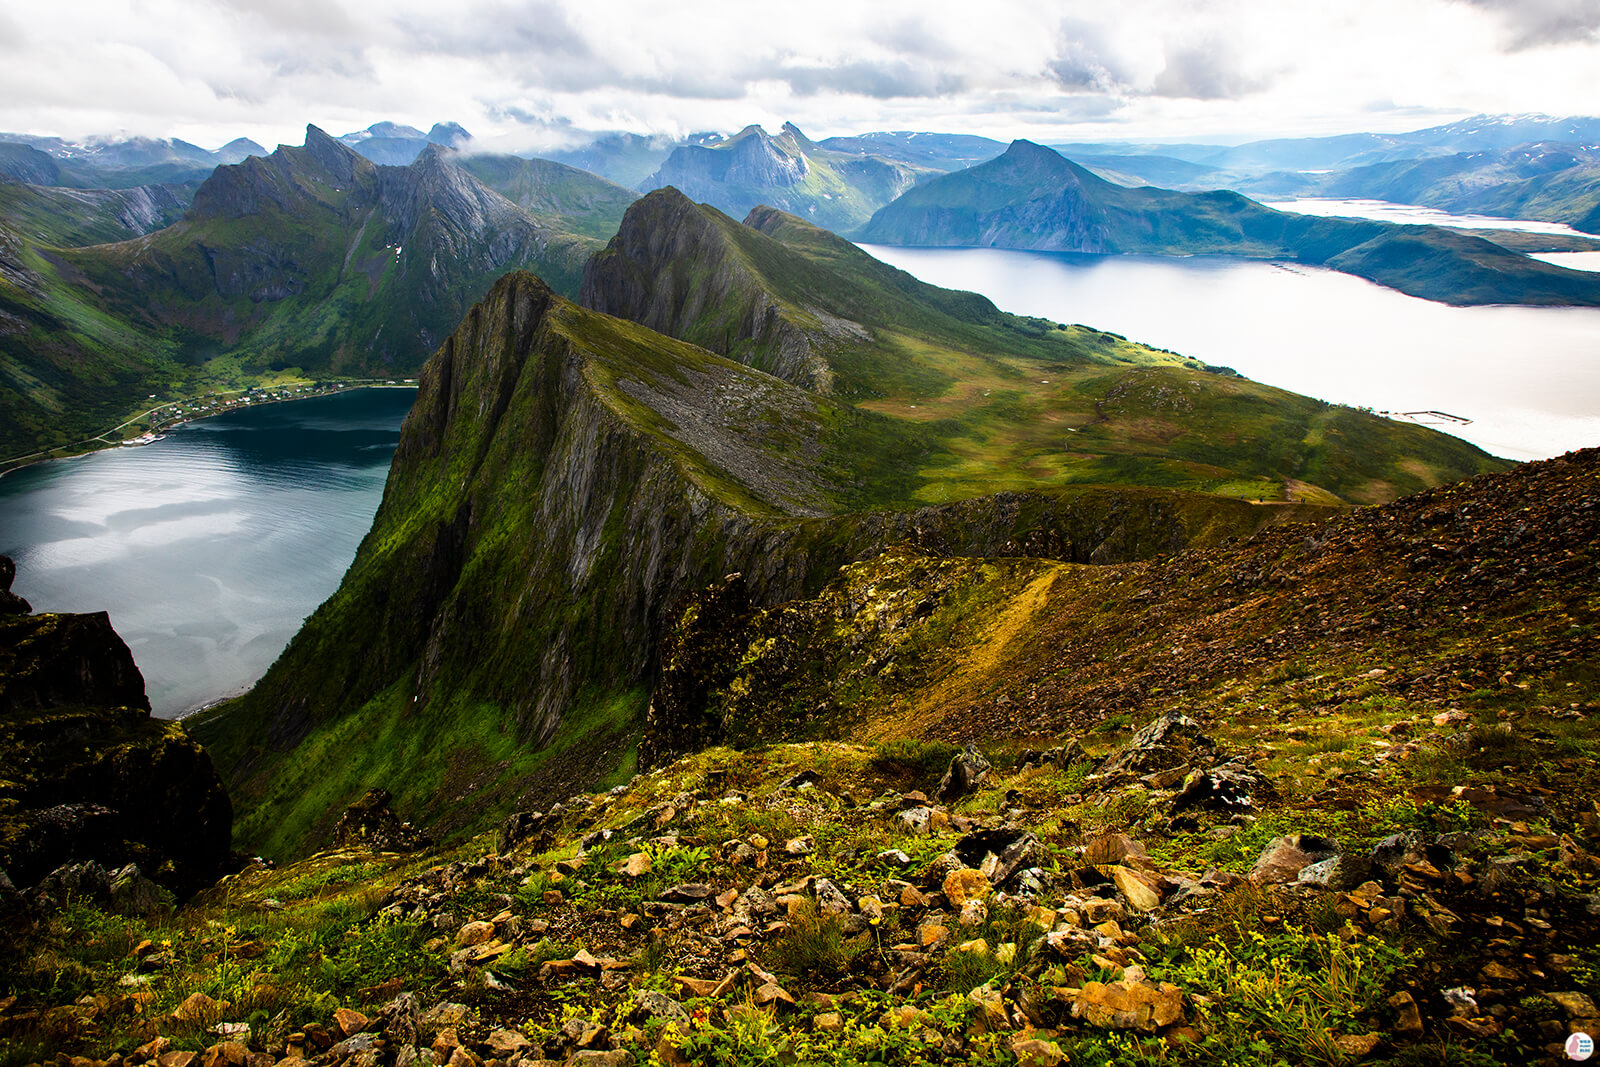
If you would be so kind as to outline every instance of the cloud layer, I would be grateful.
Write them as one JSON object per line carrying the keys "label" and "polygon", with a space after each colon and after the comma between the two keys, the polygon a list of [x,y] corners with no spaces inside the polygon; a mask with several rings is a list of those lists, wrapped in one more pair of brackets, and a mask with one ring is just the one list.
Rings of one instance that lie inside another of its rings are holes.
{"label": "cloud layer", "polygon": [[296,142],[306,121],[340,132],[386,118],[421,126],[454,119],[477,133],[532,147],[571,139],[584,129],[676,133],[793,120],[813,134],[917,128],[1031,137],[1243,137],[1412,127],[1458,114],[1514,111],[1585,112],[1600,98],[1600,0],[1130,0],[1039,4],[1034,0],[882,0],[869,6],[835,0],[767,6],[696,0],[667,5],[639,0],[382,0],[84,0],[72,5],[29,5],[0,15],[0,129],[72,136],[123,131],[219,144],[238,135]]}

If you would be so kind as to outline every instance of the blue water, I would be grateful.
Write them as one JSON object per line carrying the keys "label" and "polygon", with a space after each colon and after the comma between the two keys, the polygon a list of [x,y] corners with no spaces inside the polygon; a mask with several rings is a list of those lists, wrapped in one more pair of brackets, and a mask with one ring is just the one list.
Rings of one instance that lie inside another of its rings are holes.
{"label": "blue water", "polygon": [[142,669],[155,713],[171,717],[245,689],[261,676],[309,614],[337,587],[378,507],[401,423],[416,394],[412,389],[369,389],[236,411],[173,429],[162,441],[27,467],[0,479],[0,552],[17,561],[16,591],[40,611],[106,611]]}

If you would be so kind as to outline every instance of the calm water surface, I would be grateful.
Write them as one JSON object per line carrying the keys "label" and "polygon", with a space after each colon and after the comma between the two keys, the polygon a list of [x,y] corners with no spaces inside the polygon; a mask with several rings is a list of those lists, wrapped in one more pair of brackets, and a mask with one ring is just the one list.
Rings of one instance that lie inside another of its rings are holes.
{"label": "calm water surface", "polygon": [[936,285],[979,291],[1007,311],[1093,326],[1216,365],[1230,366],[1249,378],[1326,400],[1394,412],[1438,410],[1470,419],[1471,425],[1440,427],[1495,454],[1516,459],[1545,458],[1575,448],[1600,445],[1600,309],[1500,307],[1458,308],[1410,297],[1352,276],[1315,268],[1214,256],[1172,257],[1036,252],[995,249],[931,249],[865,245],[867,252]]}
{"label": "calm water surface", "polygon": [[1297,198],[1263,202],[1266,206],[1277,210],[1323,217],[1359,218],[1405,224],[1424,224],[1479,229],[1501,229],[1537,233],[1558,234],[1591,238],[1597,235],[1584,233],[1564,224],[1532,220],[1523,220],[1473,214],[1454,214],[1433,208],[1368,199]]}
{"label": "calm water surface", "polygon": [[260,677],[313,609],[335,590],[379,504],[401,422],[415,396],[411,389],[372,389],[242,410],[179,427],[159,442],[28,467],[0,479],[0,553],[14,557],[19,572],[13,589],[40,611],[106,611],[143,672],[155,713],[170,716],[243,690]]}

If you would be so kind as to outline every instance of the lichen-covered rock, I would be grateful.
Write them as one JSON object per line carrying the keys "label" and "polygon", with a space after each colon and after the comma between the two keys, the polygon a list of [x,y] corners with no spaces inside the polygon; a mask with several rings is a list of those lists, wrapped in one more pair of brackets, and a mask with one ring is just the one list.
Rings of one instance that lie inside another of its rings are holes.
{"label": "lichen-covered rock", "polygon": [[979,786],[992,768],[990,763],[973,744],[967,744],[962,752],[953,757],[938,787],[937,796],[942,801],[950,803],[968,794]]}
{"label": "lichen-covered rock", "polygon": [[400,820],[390,807],[391,794],[384,788],[372,788],[360,799],[349,806],[335,827],[333,836],[336,847],[366,847],[378,852],[412,852],[428,846],[430,841],[407,822]]}
{"label": "lichen-covered rock", "polygon": [[1191,764],[1214,754],[1217,748],[1211,738],[1200,732],[1198,723],[1174,708],[1168,711],[1146,725],[1125,745],[1109,756],[1098,769],[1101,774],[1157,772]]}

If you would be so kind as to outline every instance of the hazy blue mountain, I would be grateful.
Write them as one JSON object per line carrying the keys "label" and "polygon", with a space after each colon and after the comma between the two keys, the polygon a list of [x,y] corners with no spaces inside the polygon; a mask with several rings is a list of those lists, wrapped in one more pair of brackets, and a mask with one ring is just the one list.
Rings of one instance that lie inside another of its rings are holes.
{"label": "hazy blue mountain", "polygon": [[437,123],[426,133],[415,128],[385,121],[374,124],[363,130],[341,135],[338,140],[369,160],[383,165],[405,166],[415,161],[430,144],[458,148],[468,143],[472,136],[457,123]]}
{"label": "hazy blue mountain", "polygon": [[930,170],[879,156],[832,151],[810,140],[794,124],[786,123],[775,137],[754,124],[737,135],[713,145],[686,145],[676,148],[657,171],[638,186],[644,192],[672,185],[696,201],[706,202],[732,215],[742,216],[760,204],[776,207],[827,229],[843,231],[860,226],[876,210],[912,186]]}
{"label": "hazy blue mountain", "polygon": [[893,132],[874,132],[852,137],[831,137],[817,143],[825,150],[843,154],[892,160],[925,169],[946,172],[960,169],[994,158],[1004,152],[1006,145],[1002,142],[979,136],[922,132],[897,131]]}
{"label": "hazy blue mountain", "polygon": [[627,207],[641,194],[590,172],[547,159],[495,154],[475,154],[456,157],[459,165],[489,187],[553,228],[605,241],[615,234]]}
{"label": "hazy blue mountain", "polygon": [[1244,185],[1244,191],[1261,194],[1374,199],[1427,206],[1458,213],[1473,213],[1561,222],[1589,232],[1600,233],[1600,147],[1563,143],[1532,143],[1501,151],[1468,153],[1355,168],[1328,174],[1274,173]]}
{"label": "hazy blue mountain", "polygon": [[[1233,146],[1184,143],[1073,142],[1051,145],[1070,158],[1161,155],[1215,169],[1219,174],[1194,179],[1219,187],[1274,171],[1341,170],[1361,166],[1470,152],[1495,151],[1531,142],[1553,141],[1592,145],[1600,143],[1600,118],[1533,115],[1482,115],[1452,123],[1399,134],[1359,133],[1319,137],[1266,139]],[[1124,166],[1126,173],[1139,172]]]}

